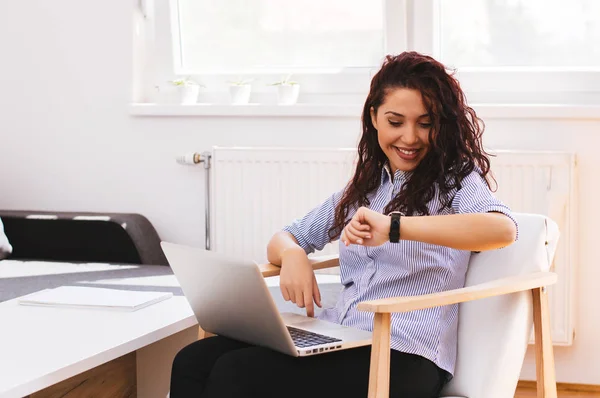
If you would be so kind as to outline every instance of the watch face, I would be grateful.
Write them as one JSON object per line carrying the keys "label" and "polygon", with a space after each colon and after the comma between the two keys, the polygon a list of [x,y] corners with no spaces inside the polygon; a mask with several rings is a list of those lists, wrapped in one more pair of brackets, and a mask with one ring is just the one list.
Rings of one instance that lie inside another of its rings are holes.
{"label": "watch face", "polygon": [[391,223],[392,227],[398,227],[400,223],[398,219],[392,219]]}

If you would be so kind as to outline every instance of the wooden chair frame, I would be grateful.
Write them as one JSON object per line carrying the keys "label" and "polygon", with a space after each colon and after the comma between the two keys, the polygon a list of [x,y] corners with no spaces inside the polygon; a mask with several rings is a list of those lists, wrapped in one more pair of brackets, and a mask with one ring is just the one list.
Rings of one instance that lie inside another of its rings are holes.
{"label": "wooden chair frame", "polygon": [[[400,297],[362,302],[357,306],[358,310],[374,312],[374,323],[369,382],[369,398],[387,398],[389,394],[390,360],[390,335],[391,313],[409,311],[453,304],[529,290],[533,297],[533,315],[535,334],[537,386],[537,398],[556,398],[557,394],[552,343],[550,333],[550,324],[547,291],[545,287],[557,283],[557,274],[550,272],[536,272],[529,274],[499,279],[493,281],[458,289],[420,296]],[[314,258],[310,260],[315,270],[339,266],[339,259],[336,255]],[[280,267],[270,264],[259,265],[263,277],[280,275]]]}

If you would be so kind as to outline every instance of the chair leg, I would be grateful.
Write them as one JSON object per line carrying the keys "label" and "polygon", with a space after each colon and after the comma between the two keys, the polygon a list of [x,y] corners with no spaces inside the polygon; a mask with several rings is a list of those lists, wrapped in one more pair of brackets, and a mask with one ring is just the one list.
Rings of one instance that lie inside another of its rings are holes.
{"label": "chair leg", "polygon": [[207,332],[203,330],[203,329],[199,327],[198,334],[198,340],[200,340],[206,338],[215,336],[213,333]]}
{"label": "chair leg", "polygon": [[368,398],[389,398],[390,359],[390,330],[391,318],[389,313],[374,313],[374,325],[372,346],[370,367],[369,384]]}
{"label": "chair leg", "polygon": [[533,297],[533,309],[535,336],[536,369],[537,379],[537,398],[556,398],[557,394],[553,350],[551,336],[547,291],[545,287],[532,289]]}

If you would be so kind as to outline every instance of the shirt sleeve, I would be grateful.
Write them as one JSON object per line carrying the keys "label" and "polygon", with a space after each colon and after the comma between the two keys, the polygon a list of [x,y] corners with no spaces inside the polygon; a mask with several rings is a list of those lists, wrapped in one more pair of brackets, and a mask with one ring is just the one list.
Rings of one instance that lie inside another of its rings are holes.
{"label": "shirt sleeve", "polygon": [[339,238],[339,235],[330,240],[329,229],[334,225],[335,212],[336,206],[340,201],[344,190],[342,190],[332,195],[301,218],[296,220],[282,229],[292,234],[308,255],[316,250],[321,250],[328,243]]}
{"label": "shirt sleeve", "polygon": [[518,224],[514,217],[510,208],[494,196],[483,177],[476,171],[474,171],[461,181],[461,187],[457,192],[452,202],[452,208],[455,214],[474,213],[499,212],[510,218],[514,223],[517,229],[517,238],[518,236]]}

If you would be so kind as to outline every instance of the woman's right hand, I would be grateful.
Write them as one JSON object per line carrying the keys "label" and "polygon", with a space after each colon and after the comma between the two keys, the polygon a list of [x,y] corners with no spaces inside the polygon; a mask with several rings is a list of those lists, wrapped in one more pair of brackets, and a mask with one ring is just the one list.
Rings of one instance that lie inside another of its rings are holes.
{"label": "woman's right hand", "polygon": [[286,249],[281,256],[280,288],[284,299],[295,303],[301,308],[306,308],[307,316],[314,317],[314,308],[313,301],[321,308],[321,298],[319,289],[314,272],[310,263],[307,255],[301,247]]}

